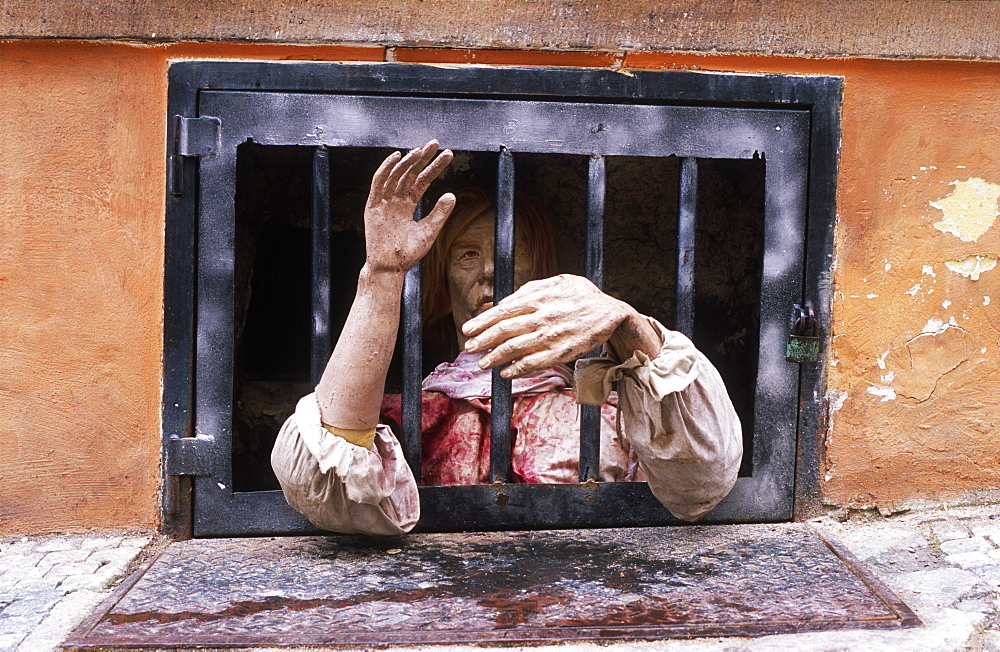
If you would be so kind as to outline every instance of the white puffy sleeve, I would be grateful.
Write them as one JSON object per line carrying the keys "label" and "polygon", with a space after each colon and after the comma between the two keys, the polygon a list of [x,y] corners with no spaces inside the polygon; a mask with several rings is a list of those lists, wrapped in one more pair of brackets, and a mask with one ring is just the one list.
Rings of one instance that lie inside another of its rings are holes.
{"label": "white puffy sleeve", "polygon": [[271,463],[288,503],[315,525],[326,530],[348,534],[358,533],[384,535],[402,534],[411,530],[419,519],[419,499],[416,483],[403,455],[400,444],[387,426],[378,425],[372,448],[365,449],[331,433],[322,426],[319,409],[315,394],[310,394],[299,400],[294,414],[288,418],[279,433],[271,455]]}
{"label": "white puffy sleeve", "polygon": [[576,369],[578,401],[585,404],[603,404],[617,382],[619,401],[619,430],[639,459],[640,467],[646,475],[653,494],[679,519],[693,521],[713,509],[729,492],[735,484],[742,456],[742,427],[722,379],[717,370],[685,335],[667,329],[655,320],[647,317],[664,342],[659,353],[653,360],[638,350],[627,362],[619,363],[606,346],[602,356],[578,361]]}

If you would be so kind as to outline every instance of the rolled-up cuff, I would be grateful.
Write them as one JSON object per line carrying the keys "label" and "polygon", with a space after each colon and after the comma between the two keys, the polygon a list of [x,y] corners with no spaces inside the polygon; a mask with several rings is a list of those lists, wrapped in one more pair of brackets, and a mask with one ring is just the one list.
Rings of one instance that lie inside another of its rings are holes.
{"label": "rolled-up cuff", "polygon": [[576,361],[575,378],[578,403],[586,405],[600,405],[606,402],[615,384],[627,374],[656,400],[660,400],[669,394],[683,390],[697,377],[696,364],[699,353],[691,341],[681,333],[667,329],[654,318],[645,317],[660,336],[663,343],[656,357],[652,358],[642,351],[637,351],[626,361],[620,363],[606,344],[600,356]]}
{"label": "rolled-up cuff", "polygon": [[413,476],[405,462],[398,442],[386,426],[377,426],[374,444],[368,450],[327,431],[320,421],[318,404],[313,394],[298,401],[295,414],[288,418],[279,432],[271,454],[271,464],[288,504],[320,528],[336,532],[388,535],[402,534],[412,529],[419,519],[419,496]]}
{"label": "rolled-up cuff", "polygon": [[[316,460],[321,472],[326,473],[331,470],[344,481],[348,497],[351,501],[374,504],[389,496],[394,488],[393,483],[386,481],[382,457],[373,447],[365,448],[329,432],[321,422],[319,406],[315,394],[308,394],[298,402],[294,416],[299,436],[306,447]],[[386,439],[386,449],[391,449],[392,436],[387,426],[380,424],[376,429],[376,439]]]}

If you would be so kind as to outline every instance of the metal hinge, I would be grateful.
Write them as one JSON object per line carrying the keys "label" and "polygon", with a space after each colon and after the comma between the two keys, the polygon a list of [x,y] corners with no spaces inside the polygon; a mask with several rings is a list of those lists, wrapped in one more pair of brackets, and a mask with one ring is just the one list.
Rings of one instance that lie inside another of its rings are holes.
{"label": "metal hinge", "polygon": [[208,116],[193,118],[184,117],[179,115],[174,117],[175,123],[175,141],[174,154],[187,157],[213,158],[218,154],[221,144],[221,119],[216,117]]}
{"label": "metal hinge", "polygon": [[212,476],[212,452],[210,448],[214,443],[214,438],[202,435],[194,437],[180,437],[172,434],[167,441],[166,460],[166,470],[168,476]]}
{"label": "metal hinge", "polygon": [[168,169],[170,193],[180,197],[183,193],[183,178],[184,158],[200,158],[211,159],[217,156],[221,147],[221,118],[207,116],[192,118],[175,115],[174,120],[174,140],[170,155],[170,162]]}

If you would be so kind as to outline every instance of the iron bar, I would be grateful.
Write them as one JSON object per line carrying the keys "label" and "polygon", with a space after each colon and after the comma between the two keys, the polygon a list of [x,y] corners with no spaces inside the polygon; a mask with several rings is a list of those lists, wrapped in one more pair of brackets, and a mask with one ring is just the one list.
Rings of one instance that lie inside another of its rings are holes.
{"label": "iron bar", "polygon": [[330,191],[330,169],[329,154],[326,146],[319,146],[314,150],[312,164],[312,214],[311,218],[312,232],[312,327],[311,350],[311,383],[318,384],[332,349],[330,326],[331,285],[330,272],[330,228],[331,214]]}
{"label": "iron bar", "polygon": [[[514,163],[511,151],[502,145],[499,155],[497,177],[495,246],[494,257],[494,303],[498,303],[513,292],[515,226],[514,221]],[[511,478],[511,420],[512,408],[511,381],[500,377],[500,368],[494,368],[492,378],[490,467],[490,477],[493,482],[509,482]]]}
{"label": "iron bar", "polygon": [[[603,288],[604,272],[604,221],[606,177],[604,156],[593,155],[589,158],[587,197],[585,271],[587,277],[599,288]],[[581,411],[579,475],[580,482],[600,479],[600,446],[601,406],[582,406]]]}
{"label": "iron bar", "polygon": [[[404,280],[402,314],[403,359],[402,364],[402,443],[404,456],[418,484],[421,478],[422,389],[422,261],[418,263],[406,273]],[[423,216],[423,207],[418,203],[414,215],[414,220],[419,221]]]}
{"label": "iron bar", "polygon": [[693,335],[694,306],[696,217],[698,167],[696,157],[681,158],[681,164],[678,203],[678,251],[675,308],[675,329],[690,337]]}

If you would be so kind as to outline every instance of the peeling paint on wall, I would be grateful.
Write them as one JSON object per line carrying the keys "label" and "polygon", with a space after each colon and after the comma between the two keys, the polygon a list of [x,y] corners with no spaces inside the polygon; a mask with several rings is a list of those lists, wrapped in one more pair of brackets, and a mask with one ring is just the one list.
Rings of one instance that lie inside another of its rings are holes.
{"label": "peeling paint on wall", "polygon": [[828,393],[828,399],[830,406],[830,412],[833,413],[839,411],[843,406],[848,396],[847,392],[836,390],[830,390]]}
{"label": "peeling paint on wall", "polygon": [[974,281],[978,280],[981,274],[995,268],[997,264],[997,259],[989,256],[971,255],[961,260],[949,261],[945,263],[946,267],[952,271],[967,277]]}
{"label": "peeling paint on wall", "polygon": [[876,361],[879,368],[885,370],[886,368],[885,360],[887,356],[891,353],[891,349],[884,352]]}
{"label": "peeling paint on wall", "polygon": [[[827,392],[826,398],[828,409],[827,420],[829,428],[825,443],[827,447],[833,444],[833,426],[835,418],[835,414],[842,409],[848,397],[848,393],[840,390],[832,389]],[[824,481],[829,482],[834,476],[834,468],[828,457],[823,462],[825,467],[824,476]]]}
{"label": "peeling paint on wall", "polygon": [[[885,89],[859,89],[850,78],[844,98],[843,157],[866,163],[840,166],[837,201],[842,219],[838,225],[831,347],[828,385],[850,394],[833,421],[823,447],[822,487],[826,502],[846,506],[853,500],[884,507],[917,499],[950,500],[961,492],[1000,487],[1000,467],[996,435],[1000,419],[996,388],[1000,383],[1000,311],[995,311],[1000,288],[1000,228],[1000,156],[1000,65],[992,65],[988,72],[944,85],[930,76],[898,81],[887,77]],[[877,125],[884,115],[893,115],[892,124]],[[869,292],[880,297],[864,301]]]}
{"label": "peeling paint on wall", "polygon": [[[921,334],[938,334],[944,331],[950,325],[957,327],[957,324],[952,316],[947,323],[939,319],[933,318],[929,319],[922,329]],[[884,362],[881,368],[885,369]]]}
{"label": "peeling paint on wall", "polygon": [[897,396],[895,390],[891,387],[876,385],[872,385],[867,388],[867,393],[881,397],[881,402],[885,402],[891,400],[895,400]]}
{"label": "peeling paint on wall", "polygon": [[956,188],[950,195],[928,203],[933,207],[942,211],[944,215],[941,221],[934,223],[934,227],[946,233],[951,233],[965,242],[976,242],[993,224],[1000,213],[997,206],[1000,199],[1000,184],[991,183],[979,178],[971,178],[966,181],[955,181],[951,183]]}

